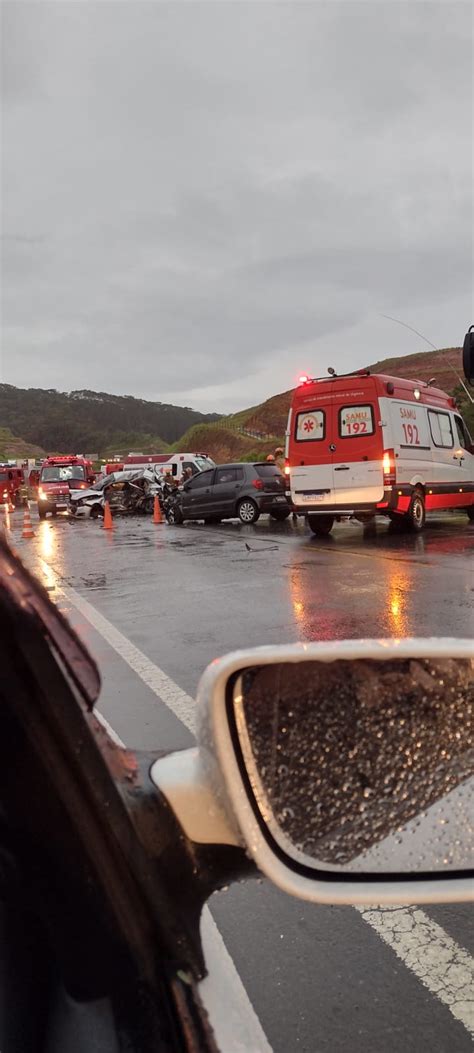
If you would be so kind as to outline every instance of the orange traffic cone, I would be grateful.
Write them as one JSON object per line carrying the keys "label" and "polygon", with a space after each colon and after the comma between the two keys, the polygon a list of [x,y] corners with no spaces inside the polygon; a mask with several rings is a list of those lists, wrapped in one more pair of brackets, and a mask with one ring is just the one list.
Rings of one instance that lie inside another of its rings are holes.
{"label": "orange traffic cone", "polygon": [[160,524],[163,522],[163,518],[160,505],[158,496],[155,494],[154,500],[153,523],[156,524]]}
{"label": "orange traffic cone", "polygon": [[33,538],[35,536],[32,524],[30,511],[28,503],[24,511],[24,518],[23,523],[22,538],[27,539]]}
{"label": "orange traffic cone", "polygon": [[113,522],[112,515],[109,502],[106,499],[104,506],[104,512],[103,529],[109,530],[113,529]]}

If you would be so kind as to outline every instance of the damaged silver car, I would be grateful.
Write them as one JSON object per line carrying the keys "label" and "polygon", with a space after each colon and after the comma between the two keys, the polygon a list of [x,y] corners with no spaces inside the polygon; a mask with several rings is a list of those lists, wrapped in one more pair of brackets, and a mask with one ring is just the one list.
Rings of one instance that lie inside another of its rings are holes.
{"label": "damaged silver car", "polygon": [[79,518],[96,518],[103,516],[105,501],[109,502],[113,514],[152,514],[155,495],[160,496],[160,487],[153,470],[147,468],[139,471],[123,471],[111,474],[100,480],[87,490],[71,490],[69,498],[69,511],[72,516]]}

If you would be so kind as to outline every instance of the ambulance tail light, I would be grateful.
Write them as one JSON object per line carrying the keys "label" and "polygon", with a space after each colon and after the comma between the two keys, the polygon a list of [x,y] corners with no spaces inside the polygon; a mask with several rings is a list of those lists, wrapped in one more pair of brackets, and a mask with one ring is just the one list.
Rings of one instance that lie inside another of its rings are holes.
{"label": "ambulance tail light", "polygon": [[382,464],[383,470],[383,478],[384,486],[394,485],[396,481],[395,458],[395,451],[392,449],[384,451]]}
{"label": "ambulance tail light", "polygon": [[290,467],[288,458],[285,459],[284,470],[284,474],[288,479],[290,475]]}

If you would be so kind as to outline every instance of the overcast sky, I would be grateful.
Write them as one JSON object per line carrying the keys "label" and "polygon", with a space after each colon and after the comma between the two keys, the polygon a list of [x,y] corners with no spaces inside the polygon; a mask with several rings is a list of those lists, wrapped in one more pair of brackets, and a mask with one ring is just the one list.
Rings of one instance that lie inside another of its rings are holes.
{"label": "overcast sky", "polygon": [[303,369],[320,375],[330,363],[340,370],[365,365],[387,354],[407,354],[427,348],[419,338],[380,316],[392,314],[424,332],[438,347],[459,344],[473,318],[472,207],[472,7],[470,3],[348,3],[84,2],[38,3],[3,3],[3,295],[2,380],[21,386],[100,389],[229,413],[289,387]]}

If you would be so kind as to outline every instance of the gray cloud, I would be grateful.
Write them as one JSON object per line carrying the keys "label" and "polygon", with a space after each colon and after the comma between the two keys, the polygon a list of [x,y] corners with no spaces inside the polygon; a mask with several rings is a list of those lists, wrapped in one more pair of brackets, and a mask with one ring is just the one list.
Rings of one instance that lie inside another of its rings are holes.
{"label": "gray cloud", "polygon": [[375,3],[290,4],[6,3],[4,7],[4,97],[3,380],[65,389],[88,386],[164,399],[181,397],[199,408],[237,408],[289,386],[302,365],[330,358],[348,369],[390,353],[409,353],[421,347],[415,337],[380,319],[380,313],[395,313],[427,333],[440,346],[459,342],[472,308],[472,172],[471,17],[468,5]]}

